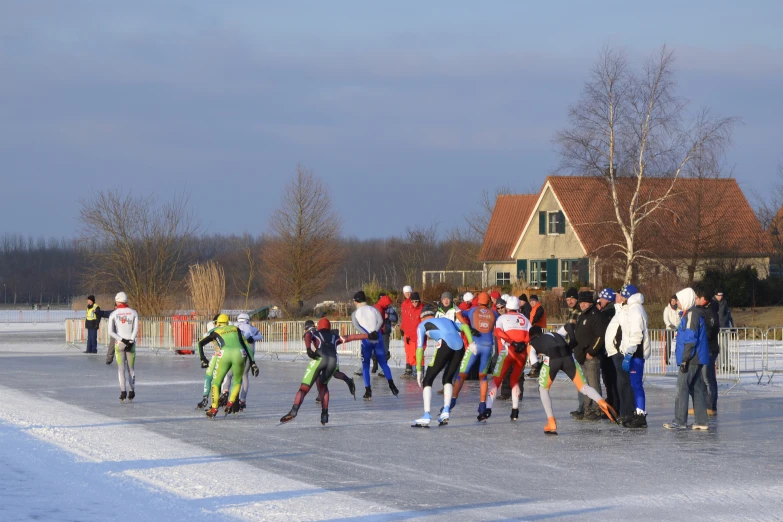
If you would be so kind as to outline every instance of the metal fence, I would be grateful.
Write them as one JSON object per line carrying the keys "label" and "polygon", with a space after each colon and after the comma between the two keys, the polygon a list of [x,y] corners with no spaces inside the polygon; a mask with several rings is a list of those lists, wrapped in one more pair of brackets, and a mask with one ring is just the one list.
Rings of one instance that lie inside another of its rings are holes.
{"label": "metal fence", "polygon": [[78,311],[70,310],[31,310],[0,310],[0,324],[23,323],[29,324],[48,323],[59,323],[69,319],[83,319],[87,313],[83,310]]}

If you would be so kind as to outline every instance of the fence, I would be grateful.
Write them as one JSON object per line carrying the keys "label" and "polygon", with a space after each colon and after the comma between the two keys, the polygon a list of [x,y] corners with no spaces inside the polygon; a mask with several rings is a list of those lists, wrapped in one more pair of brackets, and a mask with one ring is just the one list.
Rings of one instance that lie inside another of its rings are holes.
{"label": "fence", "polygon": [[83,310],[79,311],[67,310],[31,310],[0,310],[0,324],[21,323],[37,324],[38,323],[53,323],[62,322],[69,319],[84,319],[86,312]]}
{"label": "fence", "polygon": [[[765,378],[767,384],[771,383],[777,373],[783,372],[783,326],[768,329],[752,328],[722,329],[719,335],[720,354],[716,362],[716,372],[719,379],[734,381],[734,386],[740,383],[743,375],[754,374],[758,384]],[[207,333],[206,322],[159,317],[140,319],[137,347],[151,352],[196,350],[198,341]],[[306,356],[303,338],[305,330],[303,321],[262,321],[252,323],[262,332],[263,340],[255,344],[256,359],[279,359],[281,355],[291,357],[295,360]],[[675,375],[679,371],[674,361],[674,331],[652,328],[649,332],[651,345],[651,355],[645,366],[645,373],[649,375]],[[86,341],[84,319],[66,319],[65,324],[66,345],[75,346]],[[399,328],[395,328],[391,335],[389,346],[391,363],[402,365],[405,360],[404,346],[399,333]],[[338,346],[338,352],[342,357],[355,358],[360,357],[360,343],[352,342]],[[342,335],[357,333],[350,321],[332,321],[332,327]],[[98,332],[98,343],[109,345],[109,337],[105,320]],[[431,356],[434,350],[433,344],[429,343],[424,357]],[[562,325],[550,325],[549,330],[556,330]]]}

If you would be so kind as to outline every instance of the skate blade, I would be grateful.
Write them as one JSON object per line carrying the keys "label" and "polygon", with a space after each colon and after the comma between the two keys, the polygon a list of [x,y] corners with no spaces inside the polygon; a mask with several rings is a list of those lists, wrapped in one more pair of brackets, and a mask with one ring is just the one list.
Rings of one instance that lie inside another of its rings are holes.
{"label": "skate blade", "polygon": [[416,428],[429,428],[429,425],[416,424],[412,424],[411,427]]}
{"label": "skate blade", "polygon": [[556,435],[558,434],[557,431],[545,431],[545,435]]}
{"label": "skate blade", "polygon": [[446,426],[450,423],[449,422],[448,420],[444,421],[439,421],[438,427],[439,426]]}

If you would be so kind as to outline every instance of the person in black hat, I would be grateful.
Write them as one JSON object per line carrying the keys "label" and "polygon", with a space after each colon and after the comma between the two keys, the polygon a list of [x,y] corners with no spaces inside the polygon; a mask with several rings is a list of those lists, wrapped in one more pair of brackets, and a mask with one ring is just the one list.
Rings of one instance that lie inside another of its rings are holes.
{"label": "person in black hat", "polygon": [[520,308],[519,312],[522,313],[529,321],[532,307],[528,301],[528,296],[524,293],[519,296],[520,304]]}
{"label": "person in black hat", "polygon": [[[582,312],[575,329],[575,339],[574,356],[582,368],[588,385],[601,394],[601,360],[607,356],[604,344],[604,338],[606,325],[595,303],[593,292],[589,291],[583,291],[578,294],[579,306]],[[602,418],[602,410],[596,401],[584,395],[584,420],[597,421]]]}
{"label": "person in black hat", "polygon": [[87,345],[84,353],[91,354],[97,354],[97,335],[101,319],[103,317],[99,306],[95,302],[96,300],[94,295],[89,295],[87,298],[87,303],[85,323],[85,328],[87,331]]}

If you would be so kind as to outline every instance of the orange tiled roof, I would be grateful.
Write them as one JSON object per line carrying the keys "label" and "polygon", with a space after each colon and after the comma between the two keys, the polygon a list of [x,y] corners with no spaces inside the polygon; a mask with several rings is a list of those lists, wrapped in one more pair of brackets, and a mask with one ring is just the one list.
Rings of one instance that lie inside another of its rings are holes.
{"label": "orange tiled roof", "polygon": [[[702,254],[748,257],[769,255],[773,250],[769,235],[764,230],[735,180],[731,178],[702,180],[681,177],[675,184],[671,197],[645,221],[637,240],[637,245],[657,257],[677,257],[689,253],[698,240]],[[561,204],[567,219],[589,254],[612,254],[610,243],[625,243],[615,215],[608,186],[603,177],[551,176],[547,179]],[[640,202],[650,201],[664,194],[672,180],[664,178],[645,178],[642,184]],[[619,199],[626,210],[635,187],[635,178],[621,178],[618,188]]]}
{"label": "orange tiled roof", "polygon": [[498,196],[491,219],[484,237],[484,241],[478,258],[483,261],[511,261],[512,251],[538,199],[538,194],[523,194],[521,195],[502,195]]}

